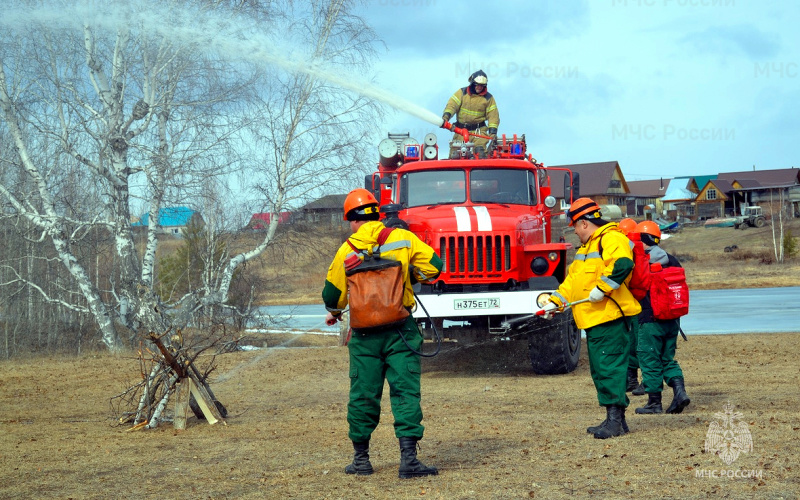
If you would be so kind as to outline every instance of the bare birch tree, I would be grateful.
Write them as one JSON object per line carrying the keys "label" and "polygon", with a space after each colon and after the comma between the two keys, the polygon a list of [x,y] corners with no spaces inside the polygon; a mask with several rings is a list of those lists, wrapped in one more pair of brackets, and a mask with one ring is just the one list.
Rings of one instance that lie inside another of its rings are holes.
{"label": "bare birch tree", "polygon": [[[95,15],[92,22],[77,22],[85,11],[73,9],[72,2],[46,4],[18,0],[5,9],[0,45],[0,132],[14,147],[0,149],[0,197],[5,220],[21,220],[37,234],[27,239],[57,258],[70,279],[55,289],[39,275],[3,272],[4,291],[24,289],[45,302],[93,319],[104,345],[115,351],[141,331],[166,331],[172,323],[185,324],[197,308],[225,304],[235,269],[263,252],[273,242],[279,218],[274,218],[262,241],[252,249],[230,257],[203,285],[172,303],[162,304],[154,290],[159,210],[170,203],[198,201],[204,187],[229,174],[234,168],[246,169],[253,188],[263,195],[265,209],[278,214],[325,183],[341,182],[343,171],[352,176],[362,166],[360,150],[375,108],[369,101],[326,85],[311,76],[251,65],[247,60],[216,53],[172,33],[185,26],[159,25],[177,11],[186,21],[188,9],[197,20],[234,17],[239,23],[260,21],[269,32],[307,43],[311,60],[348,71],[367,66],[375,36],[352,11],[355,3],[343,0],[321,0],[304,3],[201,1],[147,3],[132,8],[165,8],[158,16],[138,17],[116,11],[129,2],[108,3],[109,15]],[[132,198],[144,195],[149,214],[145,249],[137,253],[131,226]],[[100,233],[108,244],[94,245],[95,252],[111,251],[108,268],[101,270],[98,255],[89,252],[88,237]],[[217,28],[208,22],[198,29]],[[138,194],[137,183],[146,187]]]}

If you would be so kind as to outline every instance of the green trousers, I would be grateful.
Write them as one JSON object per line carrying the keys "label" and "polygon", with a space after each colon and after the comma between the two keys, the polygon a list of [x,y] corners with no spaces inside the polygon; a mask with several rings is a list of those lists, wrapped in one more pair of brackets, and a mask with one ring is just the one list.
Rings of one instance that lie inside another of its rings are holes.
{"label": "green trousers", "polygon": [[630,340],[629,324],[632,328],[631,318],[621,318],[586,329],[587,347],[591,374],[597,393],[598,401],[601,406],[617,405],[627,407],[630,402],[626,394],[627,372]]}
{"label": "green trousers", "polygon": [[663,321],[656,321],[640,325],[638,339],[638,355],[642,373],[643,385],[647,393],[653,393],[662,392],[663,385],[662,381],[667,383],[674,378],[683,376],[682,370],[675,359],[676,346],[680,328],[679,319]]}
{"label": "green trousers", "polygon": [[629,353],[628,364],[628,369],[638,369],[640,365],[637,352],[638,342],[638,332],[639,326],[638,319],[638,315],[629,317],[631,323],[630,324],[631,328],[629,333],[631,338]]}
{"label": "green trousers", "polygon": [[[420,381],[421,373],[420,358],[407,347],[396,328],[373,333],[359,334],[354,332],[348,344],[350,367],[350,393],[347,416],[350,439],[355,442],[367,441],[379,423],[381,408],[381,400],[384,388],[384,380],[388,381],[396,438],[409,437],[419,439],[423,437],[424,427],[421,423],[423,416],[420,403],[421,399]],[[415,350],[420,351],[423,339],[414,319],[410,317],[400,329],[408,343]]]}

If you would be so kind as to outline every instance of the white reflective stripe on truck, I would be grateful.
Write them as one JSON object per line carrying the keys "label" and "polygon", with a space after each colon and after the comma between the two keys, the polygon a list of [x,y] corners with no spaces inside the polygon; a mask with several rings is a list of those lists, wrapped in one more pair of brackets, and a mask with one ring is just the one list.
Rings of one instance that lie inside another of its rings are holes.
{"label": "white reflective stripe on truck", "polygon": [[471,232],[471,225],[470,216],[467,207],[453,207],[454,212],[456,217],[457,227],[457,232]]}
{"label": "white reflective stripe on truck", "polygon": [[[486,206],[475,206],[472,207],[476,214],[477,220],[477,231],[489,232],[493,230],[491,217]],[[456,218],[458,232],[471,232],[472,230],[470,216],[468,207],[453,207]]]}
{"label": "white reflective stripe on truck", "polygon": [[473,209],[475,210],[477,217],[478,231],[492,231],[492,222],[487,207],[483,206],[474,206]]}

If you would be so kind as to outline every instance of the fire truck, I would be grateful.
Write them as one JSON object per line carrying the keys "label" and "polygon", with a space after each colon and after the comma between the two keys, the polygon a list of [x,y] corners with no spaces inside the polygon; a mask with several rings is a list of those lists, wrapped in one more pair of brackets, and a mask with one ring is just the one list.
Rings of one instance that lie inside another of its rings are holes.
{"label": "fire truck", "polygon": [[572,247],[562,239],[553,243],[551,219],[561,213],[554,211],[556,200],[551,194],[551,178],[563,179],[567,201],[577,197],[577,175],[566,169],[545,167],[526,152],[525,136],[500,137],[483,148],[474,146],[469,132],[446,123],[442,126],[462,135],[462,139],[451,141],[448,159],[439,159],[437,136],[429,132],[421,143],[405,134],[391,134],[378,145],[379,159],[377,171],[366,177],[365,187],[373,192],[380,203],[385,225],[409,229],[437,252],[444,264],[442,273],[432,285],[414,285],[419,304],[413,314],[426,338],[432,337],[434,325],[449,340],[462,343],[507,339],[510,335],[527,335],[529,359],[536,374],[559,374],[573,371],[578,364],[581,336],[569,309],[549,321],[535,315],[563,280],[567,270],[567,251]]}

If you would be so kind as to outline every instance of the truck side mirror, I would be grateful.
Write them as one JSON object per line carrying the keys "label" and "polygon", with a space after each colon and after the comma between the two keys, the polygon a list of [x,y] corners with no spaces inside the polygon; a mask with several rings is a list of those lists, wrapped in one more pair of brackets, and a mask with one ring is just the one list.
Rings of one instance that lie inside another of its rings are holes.
{"label": "truck side mirror", "polygon": [[573,174],[573,196],[576,198],[580,198],[580,174],[576,172],[576,173]]}

